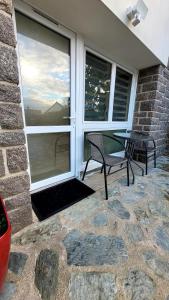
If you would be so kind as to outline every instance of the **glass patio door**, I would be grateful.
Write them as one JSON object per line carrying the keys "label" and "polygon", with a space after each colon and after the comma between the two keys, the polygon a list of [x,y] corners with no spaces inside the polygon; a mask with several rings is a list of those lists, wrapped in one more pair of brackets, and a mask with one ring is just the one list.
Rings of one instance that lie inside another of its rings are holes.
{"label": "glass patio door", "polygon": [[47,24],[43,24],[21,14],[22,13],[16,12],[16,18],[20,67],[22,96],[24,109],[25,121],[25,128],[27,140],[31,178],[32,185],[31,186],[32,190],[52,184],[71,177],[75,175],[75,162],[73,155],[75,152],[75,104],[74,93],[75,74],[74,65],[75,54],[74,37],[72,33],[66,32],[65,35],[63,30],[55,31],[55,25]]}

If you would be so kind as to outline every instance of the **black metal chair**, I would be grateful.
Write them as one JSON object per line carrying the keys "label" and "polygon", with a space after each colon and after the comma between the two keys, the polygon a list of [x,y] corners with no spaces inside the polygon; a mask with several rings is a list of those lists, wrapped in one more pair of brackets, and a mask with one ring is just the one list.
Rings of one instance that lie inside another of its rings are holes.
{"label": "black metal chair", "polygon": [[139,131],[138,131],[131,130],[126,132],[134,132],[138,134],[144,135],[149,137],[149,139],[146,143],[146,141],[142,142],[136,142],[134,148],[134,152],[135,154],[139,154],[144,158],[145,164],[145,170],[146,176],[148,173],[148,160],[152,157],[153,157],[154,163],[154,168],[156,168],[156,162],[157,156],[156,151],[156,145],[155,141],[153,137],[147,133]]}
{"label": "black metal chair", "polygon": [[[103,170],[104,176],[105,190],[106,200],[108,199],[107,178],[107,174],[106,169],[107,165],[109,168],[109,172],[108,174],[112,174],[125,168],[127,169],[127,185],[129,186],[130,182],[129,175],[129,168],[130,166],[133,177],[133,184],[134,182],[134,173],[132,169],[132,167],[130,163],[130,157],[127,155],[126,150],[124,144],[114,137],[112,137],[105,135],[101,133],[88,133],[86,138],[90,144],[91,148],[91,155],[87,161],[86,164],[82,179],[82,181],[84,180],[89,162],[90,160],[94,160],[102,164],[101,170]],[[104,144],[103,138],[108,138],[113,140],[120,144],[123,148],[125,152],[124,157],[125,158],[115,156],[108,154],[105,153]],[[117,166],[120,165],[120,169],[117,170],[111,173],[110,173],[110,169]],[[126,165],[123,167],[121,166]]]}

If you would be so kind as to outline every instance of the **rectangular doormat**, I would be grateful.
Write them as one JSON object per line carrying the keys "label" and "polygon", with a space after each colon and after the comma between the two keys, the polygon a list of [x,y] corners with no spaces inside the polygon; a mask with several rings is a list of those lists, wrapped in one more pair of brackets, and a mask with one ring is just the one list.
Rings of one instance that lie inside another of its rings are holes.
{"label": "rectangular doormat", "polygon": [[39,220],[41,221],[68,207],[77,202],[87,197],[95,192],[94,190],[87,186],[83,183],[76,179],[73,179],[68,181],[33,194],[32,193],[31,198],[32,206],[35,213]]}

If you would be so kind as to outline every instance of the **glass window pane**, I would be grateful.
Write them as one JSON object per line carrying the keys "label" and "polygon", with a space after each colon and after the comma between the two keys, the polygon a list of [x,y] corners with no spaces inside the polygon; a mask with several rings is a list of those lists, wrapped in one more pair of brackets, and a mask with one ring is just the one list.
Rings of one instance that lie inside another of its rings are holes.
{"label": "glass window pane", "polygon": [[23,15],[17,12],[16,16],[18,39],[20,62],[22,82],[22,91],[24,104],[26,123],[27,126],[65,125],[70,123],[69,119],[67,118],[70,114],[70,40]]}
{"label": "glass window pane", "polygon": [[32,183],[51,177],[70,171],[70,133],[49,133],[47,134],[30,134],[27,136],[28,140],[29,159],[30,161],[31,177]]}
{"label": "glass window pane", "polygon": [[115,90],[114,97],[113,116],[113,121],[127,121],[128,119],[128,113],[130,98],[131,91],[132,75],[129,73],[117,67],[116,71]]}
{"label": "glass window pane", "polygon": [[[112,140],[108,138],[105,138],[104,142],[105,148],[105,153],[110,154],[122,151],[123,149],[121,145],[119,143]],[[90,156],[90,146],[86,139],[86,136],[88,132],[85,132],[84,135],[84,161],[88,161],[87,160]],[[112,130],[114,131],[108,130],[110,131],[102,131],[103,134],[111,136],[116,132],[126,132],[126,130]],[[121,142],[123,142],[122,140]]]}
{"label": "glass window pane", "polygon": [[85,121],[105,121],[108,119],[109,99],[110,92],[111,70],[111,64],[108,62],[86,51],[86,58],[85,81]]}

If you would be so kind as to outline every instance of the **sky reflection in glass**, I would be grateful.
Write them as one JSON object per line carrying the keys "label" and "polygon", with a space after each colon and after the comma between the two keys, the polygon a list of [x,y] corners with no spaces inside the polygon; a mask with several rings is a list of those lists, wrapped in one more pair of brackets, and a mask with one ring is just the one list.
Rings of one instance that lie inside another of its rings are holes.
{"label": "sky reflection in glass", "polygon": [[18,37],[20,61],[22,84],[22,91],[24,104],[26,123],[27,126],[56,125],[64,125],[69,123],[68,119],[63,118],[70,115],[70,41],[66,38],[26,17],[18,13],[16,14]]}

